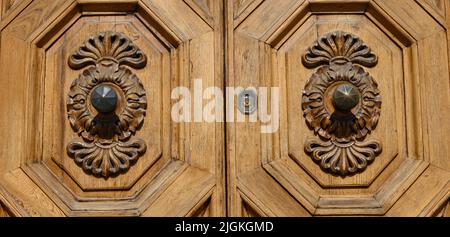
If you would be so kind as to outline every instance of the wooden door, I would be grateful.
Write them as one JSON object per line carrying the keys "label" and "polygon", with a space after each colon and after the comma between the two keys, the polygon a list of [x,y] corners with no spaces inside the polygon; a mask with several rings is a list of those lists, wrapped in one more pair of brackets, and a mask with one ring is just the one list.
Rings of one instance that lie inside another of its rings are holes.
{"label": "wooden door", "polygon": [[221,1],[201,0],[168,1],[164,0],[108,0],[104,1],[76,0],[2,0],[1,4],[0,103],[0,124],[3,134],[0,139],[0,215],[25,216],[137,216],[224,216],[225,212],[223,124],[175,122],[171,119],[171,106],[178,101],[171,99],[172,89],[180,87],[191,90],[194,78],[200,78],[204,87],[223,86],[223,7]]}
{"label": "wooden door", "polygon": [[[313,215],[450,216],[449,84],[450,4],[443,0],[103,0],[0,0],[0,167],[0,216],[309,216]],[[212,121],[205,120],[193,110],[184,119],[175,120],[173,114],[180,102],[179,93],[192,93],[193,97],[182,103],[210,106],[211,98],[197,91],[198,81],[204,88],[222,89],[222,96],[215,105],[226,104],[225,113]]]}
{"label": "wooden door", "polygon": [[[258,106],[273,115],[279,109],[279,124],[261,118],[261,113],[246,122],[227,124],[228,204],[229,214],[233,216],[268,216],[355,215],[420,216],[449,215],[448,203],[450,194],[450,125],[449,121],[450,107],[448,36],[450,5],[448,1],[440,0],[234,0],[227,3],[228,86],[261,88],[279,88],[279,92],[269,89],[269,101],[259,95]],[[270,126],[274,133],[265,133],[261,126]]]}

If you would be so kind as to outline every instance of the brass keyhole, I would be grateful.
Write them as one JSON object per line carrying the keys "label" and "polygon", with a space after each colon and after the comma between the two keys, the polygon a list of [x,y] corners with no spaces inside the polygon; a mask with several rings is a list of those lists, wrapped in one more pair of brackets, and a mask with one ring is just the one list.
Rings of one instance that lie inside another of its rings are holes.
{"label": "brass keyhole", "polygon": [[250,98],[249,94],[245,94],[244,99],[244,105],[247,109],[250,105]]}
{"label": "brass keyhole", "polygon": [[238,96],[238,108],[240,112],[247,115],[251,114],[255,112],[257,107],[257,96],[255,91],[253,90],[243,90]]}

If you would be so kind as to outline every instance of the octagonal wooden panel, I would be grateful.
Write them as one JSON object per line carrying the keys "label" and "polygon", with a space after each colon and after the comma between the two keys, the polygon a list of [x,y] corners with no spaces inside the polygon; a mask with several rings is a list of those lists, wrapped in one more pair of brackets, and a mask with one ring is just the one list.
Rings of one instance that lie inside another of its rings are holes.
{"label": "octagonal wooden panel", "polygon": [[[287,110],[288,155],[301,166],[323,187],[360,186],[368,186],[395,157],[399,155],[398,147],[405,147],[404,114],[404,100],[403,75],[403,58],[402,49],[372,22],[363,15],[353,15],[349,14],[344,16],[332,15],[316,15],[309,17],[301,27],[276,51],[279,61],[286,63],[279,66],[280,74],[286,75],[286,91],[281,92],[289,101]],[[333,176],[321,171],[320,167],[304,153],[303,145],[308,138],[314,137],[313,133],[305,124],[303,116],[297,116],[303,114],[301,103],[301,93],[307,80],[315,70],[305,68],[300,59],[305,52],[305,45],[312,45],[318,35],[323,35],[336,29],[342,30],[359,36],[372,50],[379,58],[377,66],[367,70],[378,84],[382,102],[382,113],[377,127],[367,139],[376,138],[383,140],[383,138],[390,138],[390,142],[382,142],[382,152],[373,163],[369,165],[365,171],[350,177]],[[402,159],[406,158],[406,150],[397,158]]]}
{"label": "octagonal wooden panel", "polygon": [[[162,154],[163,147],[162,142],[169,142],[162,139],[162,135],[169,133],[167,125],[163,123],[163,116],[167,117],[167,112],[171,109],[163,107],[162,94],[167,93],[168,87],[163,88],[163,82],[170,81],[170,70],[174,67],[170,63],[170,46],[166,46],[157,38],[134,16],[114,16],[113,18],[93,16],[86,16],[80,18],[55,41],[47,44],[51,45],[45,52],[45,95],[52,95],[44,98],[44,109],[45,113],[43,124],[44,144],[50,144],[43,147],[44,160],[47,166],[62,179],[69,180],[71,176],[73,181],[79,185],[80,189],[87,191],[114,189],[118,190],[123,189],[128,191],[138,180],[159,158],[164,157],[166,163],[169,156]],[[69,69],[62,62],[67,61],[67,56],[74,52],[86,39],[98,32],[103,32],[111,30],[118,32],[122,32],[130,37],[133,42],[147,55],[148,65],[141,70],[137,71],[137,76],[143,84],[147,97],[147,110],[142,129],[137,132],[137,136],[148,138],[146,152],[128,172],[113,178],[103,179],[80,172],[80,167],[67,154],[65,146],[71,141],[79,137],[75,134],[67,121],[61,128],[60,117],[66,117],[66,103],[61,103],[60,98],[65,98],[74,79],[78,77],[80,71]],[[61,93],[54,94],[54,90]],[[148,30],[143,32],[139,29]]]}

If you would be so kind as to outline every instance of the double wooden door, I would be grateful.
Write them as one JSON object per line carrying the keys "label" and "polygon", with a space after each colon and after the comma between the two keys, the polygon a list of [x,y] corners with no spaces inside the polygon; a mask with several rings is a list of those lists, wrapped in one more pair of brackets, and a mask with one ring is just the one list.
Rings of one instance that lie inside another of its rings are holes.
{"label": "double wooden door", "polygon": [[297,216],[326,215],[448,216],[450,192],[450,128],[449,47],[450,3],[442,0],[134,0],[2,0],[0,14],[0,130],[0,216]]}

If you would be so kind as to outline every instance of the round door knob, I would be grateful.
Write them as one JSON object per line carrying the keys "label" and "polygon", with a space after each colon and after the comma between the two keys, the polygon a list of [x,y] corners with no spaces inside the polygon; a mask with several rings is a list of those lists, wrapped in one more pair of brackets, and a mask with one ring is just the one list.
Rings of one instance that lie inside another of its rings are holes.
{"label": "round door knob", "polygon": [[100,85],[93,90],[91,97],[91,102],[93,106],[98,112],[103,113],[110,113],[114,111],[116,107],[118,98],[117,99],[117,94],[113,88],[107,85]]}
{"label": "round door knob", "polygon": [[337,87],[332,97],[333,104],[335,108],[341,111],[346,112],[350,111],[353,108],[359,103],[360,97],[358,90],[356,87],[348,83],[346,83]]}

